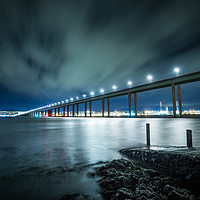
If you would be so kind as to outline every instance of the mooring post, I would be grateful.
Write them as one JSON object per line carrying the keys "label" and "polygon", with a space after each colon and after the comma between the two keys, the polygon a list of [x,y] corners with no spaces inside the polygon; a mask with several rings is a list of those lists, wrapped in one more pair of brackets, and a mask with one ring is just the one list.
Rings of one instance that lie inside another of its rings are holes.
{"label": "mooring post", "polygon": [[186,131],[187,141],[187,147],[192,147],[192,130],[187,129]]}
{"label": "mooring post", "polygon": [[146,135],[147,147],[150,147],[150,124],[148,123],[146,123]]}

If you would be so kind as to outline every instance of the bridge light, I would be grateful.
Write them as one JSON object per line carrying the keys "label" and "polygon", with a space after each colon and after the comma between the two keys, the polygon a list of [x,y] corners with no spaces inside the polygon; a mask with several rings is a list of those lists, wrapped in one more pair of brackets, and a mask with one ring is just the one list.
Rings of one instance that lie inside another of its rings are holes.
{"label": "bridge light", "polygon": [[65,100],[68,104],[69,100],[68,99]]}
{"label": "bridge light", "polygon": [[57,105],[57,103],[54,103],[54,105]]}
{"label": "bridge light", "polygon": [[180,70],[177,66],[176,68],[175,66],[174,71],[178,77]]}
{"label": "bridge light", "polygon": [[58,102],[58,105],[60,105],[60,102]]}
{"label": "bridge light", "polygon": [[152,81],[153,78],[152,75],[148,75],[147,78],[149,81]]}
{"label": "bridge light", "polygon": [[100,89],[100,92],[103,93],[104,93],[104,89]]}
{"label": "bridge light", "polygon": [[76,96],[76,99],[79,100],[79,98],[80,97]]}
{"label": "bridge light", "polygon": [[113,90],[116,90],[118,88],[116,87],[118,86],[114,85],[112,86]]}
{"label": "bridge light", "polygon": [[70,97],[70,101],[73,101],[75,99],[71,98]]}
{"label": "bridge light", "polygon": [[86,94],[83,94],[83,98],[86,98]]}
{"label": "bridge light", "polygon": [[132,82],[131,81],[127,81],[129,82],[127,83],[130,88],[132,86]]}
{"label": "bridge light", "polygon": [[64,102],[65,101],[61,101],[63,105]]}
{"label": "bridge light", "polygon": [[93,91],[89,93],[91,94],[89,95],[94,96],[95,93]]}

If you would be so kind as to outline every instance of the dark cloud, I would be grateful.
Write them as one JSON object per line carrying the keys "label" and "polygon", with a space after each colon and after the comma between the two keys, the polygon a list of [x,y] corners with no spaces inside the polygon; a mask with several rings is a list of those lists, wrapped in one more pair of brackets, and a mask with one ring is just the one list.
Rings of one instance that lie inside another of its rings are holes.
{"label": "dark cloud", "polygon": [[200,2],[195,0],[189,1],[184,0],[162,1],[154,0],[150,1],[116,0],[110,1],[104,0],[100,1],[94,0],[83,1],[79,0],[71,1],[54,1],[42,0],[22,1],[0,0],[0,85],[7,88],[12,91],[32,96],[44,96],[59,95],[63,92],[73,94],[94,89],[98,89],[102,86],[109,89],[113,83],[123,86],[128,79],[132,79],[135,83],[139,84],[145,81],[145,75],[150,72],[155,74],[155,79],[167,78],[172,75],[171,71],[175,65],[181,65],[183,73],[192,72],[199,69],[200,33],[200,28],[199,24],[200,18],[199,10]]}

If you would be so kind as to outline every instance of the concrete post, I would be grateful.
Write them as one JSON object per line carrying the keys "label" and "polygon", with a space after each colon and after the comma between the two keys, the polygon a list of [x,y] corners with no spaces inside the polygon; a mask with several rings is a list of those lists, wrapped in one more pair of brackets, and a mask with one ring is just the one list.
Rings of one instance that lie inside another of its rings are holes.
{"label": "concrete post", "polygon": [[108,98],[107,101],[107,107],[108,113],[108,117],[110,117],[110,98]]}
{"label": "concrete post", "polygon": [[87,117],[87,102],[85,102],[85,117]]}
{"label": "concrete post", "polygon": [[179,112],[181,118],[182,116],[182,107],[181,94],[181,89],[180,85],[177,85],[178,90],[178,94],[179,106]]}
{"label": "concrete post", "polygon": [[92,102],[90,100],[89,104],[90,110],[90,117],[92,117]]}
{"label": "concrete post", "polygon": [[129,111],[129,117],[131,117],[131,93],[128,93],[128,97]]}
{"label": "concrete post", "polygon": [[72,115],[74,118],[74,112],[75,114],[74,109],[74,103],[72,106]]}
{"label": "concrete post", "polygon": [[63,117],[65,117],[65,106],[63,106]]}
{"label": "concrete post", "polygon": [[188,130],[187,128],[186,132],[187,140],[187,147],[192,147],[192,130]]}
{"label": "concrete post", "polygon": [[69,117],[69,105],[67,105],[67,117]]}
{"label": "concrete post", "polygon": [[102,100],[102,117],[104,117],[104,97]]}
{"label": "concrete post", "polygon": [[150,124],[148,123],[146,123],[146,135],[147,147],[150,147]]}
{"label": "concrete post", "polygon": [[173,105],[173,117],[176,117],[176,107],[175,94],[175,84],[172,84],[172,91]]}
{"label": "concrete post", "polygon": [[135,111],[135,117],[137,117],[137,93],[134,93],[134,97]]}
{"label": "concrete post", "polygon": [[76,105],[77,109],[77,118],[79,115],[79,104]]}

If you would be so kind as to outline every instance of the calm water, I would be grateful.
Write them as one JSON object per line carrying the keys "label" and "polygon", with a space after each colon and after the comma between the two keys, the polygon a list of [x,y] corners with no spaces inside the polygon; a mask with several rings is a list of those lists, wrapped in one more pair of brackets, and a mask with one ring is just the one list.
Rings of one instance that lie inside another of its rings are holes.
{"label": "calm water", "polygon": [[[99,160],[104,162],[121,157],[118,151],[121,148],[144,145],[145,143],[145,123],[151,123],[151,144],[160,145],[186,145],[185,129],[193,129],[193,145],[200,147],[200,119],[168,119],[164,118],[160,119],[136,119],[114,118],[39,118],[35,119],[23,118],[17,118],[15,119],[0,119],[0,199],[57,199],[67,193],[79,193],[90,196],[87,199],[102,199],[98,193],[99,188],[96,182],[97,178],[88,178],[87,173],[93,171],[99,164]],[[79,199],[83,199],[82,195]]]}

